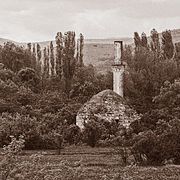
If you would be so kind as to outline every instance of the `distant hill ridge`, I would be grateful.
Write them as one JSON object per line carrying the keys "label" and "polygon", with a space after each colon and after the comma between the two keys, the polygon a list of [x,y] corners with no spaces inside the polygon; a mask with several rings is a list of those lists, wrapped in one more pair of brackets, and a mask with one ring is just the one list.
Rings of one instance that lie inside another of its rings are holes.
{"label": "distant hill ridge", "polygon": [[[125,44],[132,44],[133,42],[133,38],[129,37],[116,37],[118,38],[113,37],[113,38],[96,39],[85,39],[85,44],[114,44],[112,43],[116,40],[120,40],[124,41]],[[171,30],[172,35],[174,43],[179,42],[180,42],[180,29],[173,29],[175,30]],[[12,42],[19,45],[26,45],[28,42],[27,43],[23,42],[23,43],[3,38],[0,38],[0,45],[2,45],[7,42]],[[52,41],[43,41],[39,42],[32,42],[32,44],[36,44],[38,43],[44,47],[45,46],[50,45],[48,44]],[[160,32],[160,36],[161,38],[161,34]]]}

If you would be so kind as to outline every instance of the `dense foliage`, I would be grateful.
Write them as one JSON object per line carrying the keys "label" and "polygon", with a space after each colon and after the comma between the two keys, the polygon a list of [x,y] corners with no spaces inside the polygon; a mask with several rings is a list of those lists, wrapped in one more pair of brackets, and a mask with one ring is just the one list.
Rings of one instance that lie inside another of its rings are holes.
{"label": "dense foliage", "polygon": [[20,135],[24,135],[26,149],[37,149],[62,148],[62,143],[77,144],[82,140],[79,128],[75,125],[77,112],[84,102],[90,99],[95,94],[107,88],[112,88],[112,74],[108,73],[104,75],[98,74],[92,65],[85,66],[83,62],[83,50],[84,38],[82,33],[76,43],[75,32],[68,32],[63,35],[59,32],[56,37],[56,47],[52,41],[49,46],[42,49],[39,44],[27,44],[27,48],[21,47],[9,42],[0,48],[0,121],[0,146],[7,145],[10,141],[10,135],[17,137]]}
{"label": "dense foliage", "polygon": [[179,59],[178,55],[175,56],[174,47],[170,30],[162,33],[162,46],[160,46],[160,42],[158,34],[156,30],[152,30],[151,35],[151,46],[147,45],[145,49],[142,42],[143,40],[135,33],[135,44],[136,46],[134,54],[131,53],[131,49],[127,48],[125,52],[125,59],[129,68],[125,78],[126,78],[125,91],[126,95],[131,103],[138,112],[143,114],[142,115],[141,119],[136,121],[131,124],[132,132],[132,138],[128,139],[129,144],[132,148],[132,152],[139,163],[158,164],[162,164],[169,160],[173,161],[175,163],[179,163],[180,148],[179,134],[180,130],[179,109],[179,83],[179,66],[178,68]]}
{"label": "dense foliage", "polygon": [[[171,31],[166,31],[162,33],[162,44],[161,46],[159,35],[154,28],[151,32],[150,41],[143,32],[141,38],[137,32],[134,35],[134,39],[135,49],[126,45],[123,55],[124,60],[126,64],[126,70],[124,80],[125,96],[127,100],[134,108],[137,112],[141,114],[141,118],[134,121],[128,130],[122,131],[121,127],[118,128],[111,125],[105,126],[106,122],[94,121],[94,120],[86,126],[85,131],[88,142],[91,146],[99,144],[108,146],[113,144],[114,145],[124,147],[120,151],[121,156],[132,154],[136,162],[136,163],[147,164],[162,164],[171,161],[175,163],[179,163],[180,147],[179,134],[180,130],[179,109],[179,83],[180,85],[179,76],[179,47],[176,43],[176,53],[174,50],[174,45],[172,41]],[[113,127],[116,133],[108,133]],[[127,153],[126,147],[129,153]]]}
{"label": "dense foliage", "polygon": [[[103,90],[108,89],[112,89],[112,73],[98,74],[92,65],[85,66],[83,62],[83,57],[84,37],[80,33],[80,38],[76,41],[75,33],[70,31],[64,34],[57,32],[55,43],[51,41],[49,46],[42,49],[39,44],[33,44],[29,43],[26,48],[18,46],[12,43],[7,43],[0,47],[0,146],[7,145],[10,141],[10,136],[12,135],[17,138],[20,134],[24,136],[26,149],[38,149],[57,148],[59,153],[63,143],[76,144],[83,142],[87,143],[92,146],[98,145],[109,146],[119,146],[130,149],[129,151],[134,155],[137,163],[161,164],[169,160],[179,164],[180,154],[180,143],[179,139],[180,133],[180,103],[180,84],[179,75],[180,49],[178,43],[174,46],[170,30],[162,32],[162,42],[157,31],[154,28],[149,39],[144,32],[140,37],[137,31],[134,35],[134,41],[135,47],[126,46],[123,53],[123,58],[126,65],[126,70],[124,78],[124,85],[125,97],[129,104],[141,115],[141,119],[138,119],[132,123],[128,131],[122,127],[120,127],[113,123],[98,121],[92,115],[92,120],[85,128],[83,132],[75,125],[76,119],[76,115],[80,107],[94,95]],[[126,153],[125,149],[120,152]]]}

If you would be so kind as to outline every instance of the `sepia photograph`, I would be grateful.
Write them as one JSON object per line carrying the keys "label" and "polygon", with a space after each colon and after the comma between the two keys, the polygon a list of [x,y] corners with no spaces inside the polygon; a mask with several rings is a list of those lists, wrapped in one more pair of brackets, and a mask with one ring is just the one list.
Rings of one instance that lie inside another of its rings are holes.
{"label": "sepia photograph", "polygon": [[180,0],[0,0],[0,180],[180,180]]}

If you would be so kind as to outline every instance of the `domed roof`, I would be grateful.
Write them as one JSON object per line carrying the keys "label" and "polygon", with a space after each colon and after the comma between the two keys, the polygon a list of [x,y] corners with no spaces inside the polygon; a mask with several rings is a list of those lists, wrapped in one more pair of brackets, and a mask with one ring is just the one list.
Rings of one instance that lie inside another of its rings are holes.
{"label": "domed roof", "polygon": [[124,98],[123,98],[113,91],[111,90],[105,90],[95,95],[86,103],[80,109],[77,115],[76,120],[76,124],[82,129],[84,126],[84,124],[91,120],[93,114],[96,118],[100,120],[111,121],[115,121],[122,124],[122,125],[127,127],[134,119],[138,117],[137,116],[136,112],[131,108],[129,106],[126,102]]}

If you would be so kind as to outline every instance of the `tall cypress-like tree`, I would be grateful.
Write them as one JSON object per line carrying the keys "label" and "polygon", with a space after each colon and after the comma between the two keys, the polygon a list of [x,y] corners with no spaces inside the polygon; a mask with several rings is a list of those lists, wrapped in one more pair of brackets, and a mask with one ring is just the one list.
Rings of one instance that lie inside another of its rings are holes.
{"label": "tall cypress-like tree", "polygon": [[80,35],[80,38],[79,43],[80,41],[79,46],[79,65],[82,66],[83,66],[83,53],[84,41],[84,37],[81,33]]}
{"label": "tall cypress-like tree", "polygon": [[49,57],[48,48],[45,47],[43,51],[44,60],[43,69],[43,74],[44,78],[48,78],[49,76]]}
{"label": "tall cypress-like tree", "polygon": [[32,53],[32,44],[30,43],[27,44],[27,49],[30,56],[32,57],[31,60],[32,67],[35,69],[37,69],[37,65],[36,58],[34,53]]}
{"label": "tall cypress-like tree", "polygon": [[142,47],[147,48],[148,48],[148,42],[146,34],[143,32],[141,35],[141,43]]}
{"label": "tall cypress-like tree", "polygon": [[138,33],[139,32],[134,32],[134,39],[135,47],[135,51],[141,50],[140,49],[142,45],[141,42],[141,39]]}
{"label": "tall cypress-like tree", "polygon": [[77,39],[76,50],[76,61],[78,65],[79,62],[79,39]]}
{"label": "tall cypress-like tree", "polygon": [[42,58],[41,48],[39,44],[37,44],[36,51],[37,49],[36,55],[37,53],[37,67],[38,71],[42,73],[42,69],[41,56]]}
{"label": "tall cypress-like tree", "polygon": [[63,36],[61,32],[58,32],[56,36],[56,73],[59,78],[60,80],[62,76],[62,55],[63,51],[62,53],[63,47]]}
{"label": "tall cypress-like tree", "polygon": [[172,39],[171,31],[169,30],[165,30],[167,31],[162,32],[162,48],[164,57],[170,59],[173,57],[174,53],[174,47]]}
{"label": "tall cypress-like tree", "polygon": [[40,63],[42,55],[41,52],[41,45],[40,47],[39,43],[37,43],[37,58]]}
{"label": "tall cypress-like tree", "polygon": [[64,41],[63,56],[63,74],[65,82],[65,91],[68,97],[71,89],[72,80],[75,70],[76,65],[75,52],[75,47],[76,43],[75,38],[75,32],[70,31],[66,33],[65,33],[64,37]]}
{"label": "tall cypress-like tree", "polygon": [[151,32],[151,41],[150,46],[151,44],[151,50],[157,54],[158,55],[160,55],[160,45],[159,36],[158,32],[154,29],[152,29]]}
{"label": "tall cypress-like tree", "polygon": [[28,43],[27,46],[28,51],[31,52],[32,44],[30,43]]}
{"label": "tall cypress-like tree", "polygon": [[179,78],[180,76],[180,43],[175,43],[175,50],[176,54],[175,58],[177,63],[178,73],[179,71]]}
{"label": "tall cypress-like tree", "polygon": [[48,45],[47,50],[47,72],[49,78],[50,72],[50,49]]}
{"label": "tall cypress-like tree", "polygon": [[53,42],[51,40],[50,45],[50,56],[51,70],[51,76],[54,76],[55,74],[55,63],[54,50]]}
{"label": "tall cypress-like tree", "polygon": [[43,64],[43,76],[46,77],[47,77],[47,52],[46,47],[44,47],[43,52],[43,61],[44,59]]}
{"label": "tall cypress-like tree", "polygon": [[37,45],[33,44],[33,53],[35,56],[36,58],[36,46]]}

